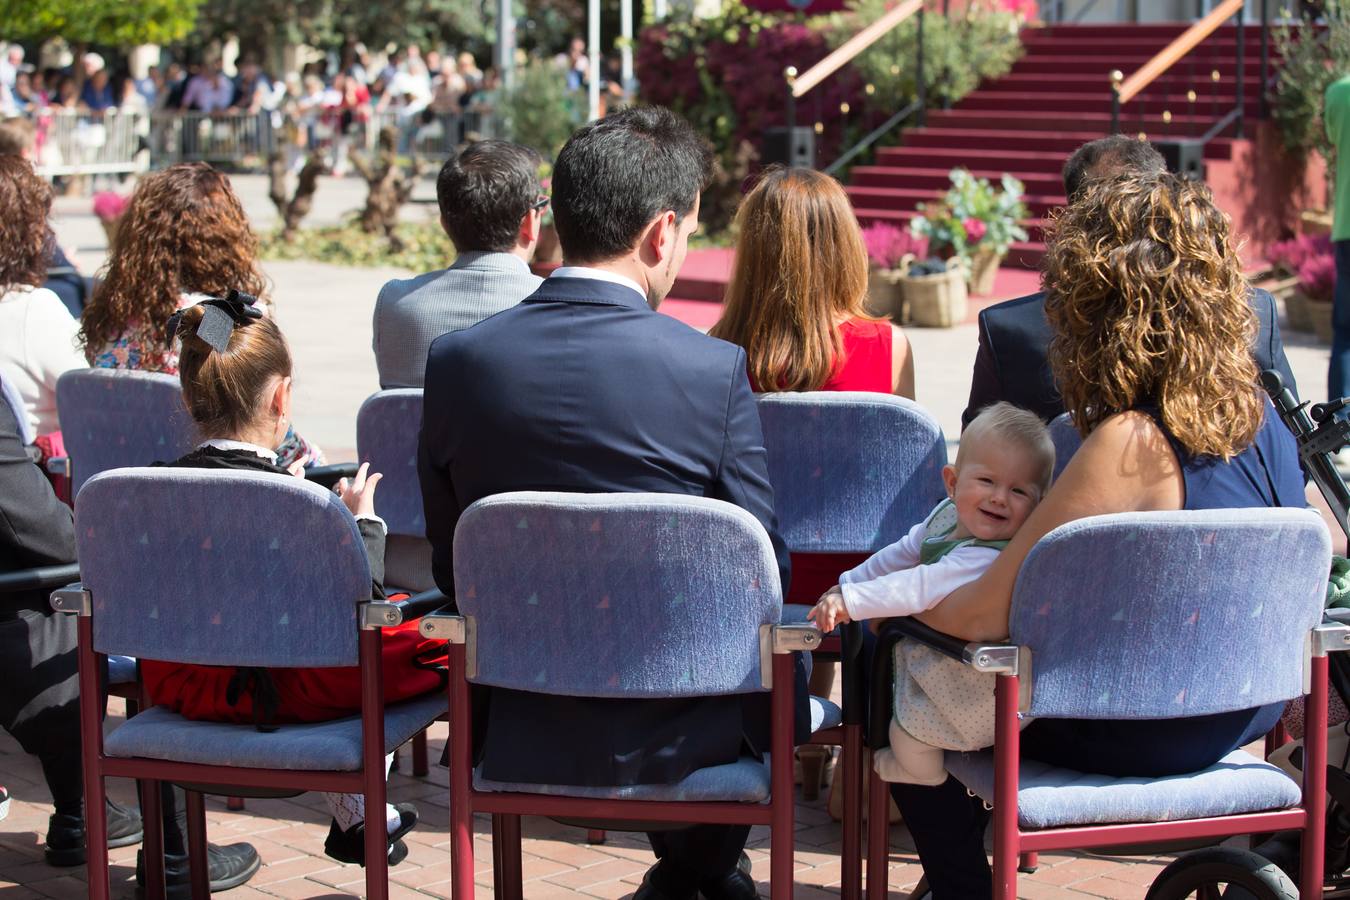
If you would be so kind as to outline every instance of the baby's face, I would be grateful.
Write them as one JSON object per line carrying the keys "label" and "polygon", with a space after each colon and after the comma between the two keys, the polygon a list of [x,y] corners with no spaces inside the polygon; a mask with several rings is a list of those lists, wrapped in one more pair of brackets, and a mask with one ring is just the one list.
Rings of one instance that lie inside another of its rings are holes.
{"label": "baby's face", "polygon": [[1041,492],[1037,478],[1039,466],[1032,453],[1016,446],[991,446],[992,442],[983,441],[974,446],[966,446],[960,469],[949,467],[944,473],[948,493],[954,503],[960,528],[975,538],[990,541],[1011,539],[1040,500]]}

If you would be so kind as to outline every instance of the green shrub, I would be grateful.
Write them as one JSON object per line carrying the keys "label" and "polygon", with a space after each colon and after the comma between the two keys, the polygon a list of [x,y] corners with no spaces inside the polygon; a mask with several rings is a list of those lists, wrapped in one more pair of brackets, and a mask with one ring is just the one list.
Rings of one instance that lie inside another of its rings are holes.
{"label": "green shrub", "polygon": [[1324,31],[1307,15],[1295,25],[1283,24],[1273,29],[1274,49],[1284,62],[1276,69],[1270,109],[1286,150],[1300,158],[1312,150],[1318,150],[1329,163],[1334,159],[1334,148],[1328,139],[1322,115],[1326,90],[1330,83],[1350,71],[1350,9],[1345,0],[1326,0],[1322,14],[1326,24]]}
{"label": "green shrub", "polygon": [[583,91],[569,91],[566,86],[566,74],[549,60],[531,59],[529,63],[517,71],[515,87],[506,98],[504,110],[506,131],[513,141],[535,148],[547,161],[552,161],[571,134],[585,119],[587,100]]}

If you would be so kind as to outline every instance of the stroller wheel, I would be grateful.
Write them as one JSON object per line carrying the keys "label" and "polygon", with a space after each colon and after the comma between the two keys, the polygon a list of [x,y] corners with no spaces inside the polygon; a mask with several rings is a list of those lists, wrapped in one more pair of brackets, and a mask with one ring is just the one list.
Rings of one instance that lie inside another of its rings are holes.
{"label": "stroller wheel", "polygon": [[1226,847],[1212,847],[1185,855],[1173,861],[1154,879],[1145,900],[1180,900],[1192,897],[1203,900],[1297,900],[1299,895],[1296,887],[1277,865],[1250,851]]}

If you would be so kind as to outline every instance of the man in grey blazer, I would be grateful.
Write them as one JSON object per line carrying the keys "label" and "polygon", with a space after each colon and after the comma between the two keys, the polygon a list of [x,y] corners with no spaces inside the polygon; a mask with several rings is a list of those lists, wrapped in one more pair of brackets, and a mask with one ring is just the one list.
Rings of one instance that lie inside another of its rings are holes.
{"label": "man in grey blazer", "polygon": [[477,142],[446,162],[438,175],[437,188],[440,222],[459,254],[447,269],[386,283],[379,293],[373,319],[373,343],[381,388],[422,387],[429,346],[440,335],[466,328],[515,304],[538,289],[542,282],[527,266],[538,240],[543,212],[549,203],[539,184],[540,157],[531,148],[496,140]]}

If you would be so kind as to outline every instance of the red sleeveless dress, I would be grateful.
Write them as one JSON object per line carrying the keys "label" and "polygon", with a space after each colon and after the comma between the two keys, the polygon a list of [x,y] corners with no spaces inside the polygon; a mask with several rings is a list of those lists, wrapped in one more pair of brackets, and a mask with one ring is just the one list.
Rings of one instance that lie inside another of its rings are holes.
{"label": "red sleeveless dress", "polygon": [[[863,391],[893,394],[892,360],[893,331],[890,322],[852,319],[840,324],[843,353],[830,377],[820,390],[829,391]],[[838,582],[839,575],[864,561],[871,554],[820,554],[792,553],[791,558],[791,583],[784,602],[813,605],[823,593]],[[761,389],[752,381],[752,388],[757,391]]]}

